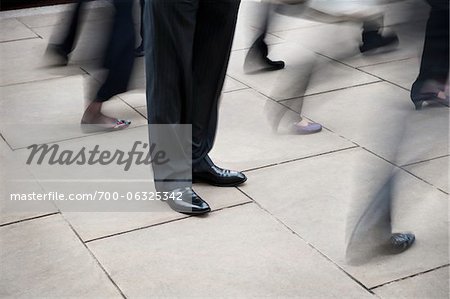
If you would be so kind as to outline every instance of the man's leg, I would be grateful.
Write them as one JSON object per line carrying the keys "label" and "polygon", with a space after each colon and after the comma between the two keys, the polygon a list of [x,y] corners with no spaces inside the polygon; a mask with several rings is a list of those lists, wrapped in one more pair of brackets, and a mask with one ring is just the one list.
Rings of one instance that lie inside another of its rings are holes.
{"label": "man's leg", "polygon": [[202,214],[210,211],[208,204],[201,199],[184,179],[184,184],[180,179],[192,176],[192,167],[186,168],[186,160],[198,156],[190,151],[187,158],[187,151],[183,148],[187,136],[178,134],[176,130],[162,133],[154,124],[192,124],[191,132],[196,135],[190,139],[189,148],[197,151],[201,147],[203,159],[212,146],[217,119],[217,104],[225,76],[237,14],[238,3],[234,1],[210,1],[206,5],[204,0],[175,0],[171,1],[161,0],[146,0],[145,21],[147,33],[144,39],[146,46],[147,96],[150,131],[150,138],[152,142],[169,145],[168,151],[176,158],[160,166],[153,164],[156,189],[182,193],[181,201],[168,201],[169,205],[178,212],[190,214]]}
{"label": "man's leg", "polygon": [[153,165],[153,167],[157,190],[166,191],[189,186],[192,182],[183,182],[184,179],[191,177],[191,167],[189,166],[191,159],[191,150],[187,153],[183,145],[191,143],[191,137],[179,133],[176,127],[171,131],[159,125],[170,125],[183,124],[187,125],[191,124],[192,86],[192,53],[196,21],[196,13],[198,6],[198,0],[181,1],[177,0],[148,0],[145,4],[145,28],[147,33],[145,36],[146,50],[147,103],[148,119],[150,126],[150,139],[166,152],[170,152],[173,156],[180,157],[162,165]]}
{"label": "man's leg", "polygon": [[411,98],[417,109],[421,109],[423,101],[430,101],[439,103],[449,106],[449,101],[448,94],[445,94],[446,86],[448,86],[449,58],[449,2],[446,0],[427,0],[431,7],[430,15],[427,23],[425,39],[419,75],[412,86],[411,91]]}
{"label": "man's leg", "polygon": [[178,124],[182,123],[189,124],[191,120],[190,116],[192,100],[192,53],[196,21],[196,13],[198,5],[198,0],[181,1],[177,0],[147,0],[145,4],[145,12],[144,16],[146,33],[144,40],[149,53],[146,53],[147,101],[149,124]]}

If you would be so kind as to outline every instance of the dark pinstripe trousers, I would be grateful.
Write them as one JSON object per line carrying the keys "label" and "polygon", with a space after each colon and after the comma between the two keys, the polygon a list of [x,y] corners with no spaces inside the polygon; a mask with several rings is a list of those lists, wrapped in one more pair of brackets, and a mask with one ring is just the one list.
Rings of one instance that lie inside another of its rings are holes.
{"label": "dark pinstripe trousers", "polygon": [[239,0],[146,0],[144,13],[147,90],[147,99],[148,119],[150,124],[192,124],[192,160],[194,164],[207,155],[213,145],[217,125],[218,103],[226,73],[236,23],[239,4]]}

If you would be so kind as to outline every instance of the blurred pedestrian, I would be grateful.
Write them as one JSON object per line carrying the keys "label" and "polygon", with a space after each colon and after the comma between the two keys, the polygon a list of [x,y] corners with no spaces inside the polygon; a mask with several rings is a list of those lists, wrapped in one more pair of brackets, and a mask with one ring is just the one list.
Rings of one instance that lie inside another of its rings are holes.
{"label": "blurred pedestrian", "polygon": [[[104,61],[104,65],[108,72],[106,77],[93,100],[88,105],[81,119],[81,124],[91,124],[90,129],[113,130],[126,128],[130,125],[130,121],[107,116],[102,113],[102,104],[116,95],[127,91],[128,85],[132,72],[134,61],[134,52],[135,36],[133,19],[132,15],[133,1],[125,0],[113,0],[113,4],[115,9],[109,40],[106,45],[103,57]],[[75,47],[77,38],[81,24],[81,13],[86,0],[79,0],[72,14],[70,23],[65,36],[62,42],[58,44],[49,44],[48,48],[48,52],[58,58],[61,65],[66,65],[69,60],[69,55]]]}
{"label": "blurred pedestrian", "polygon": [[[297,17],[302,17],[305,9],[301,9],[299,14],[293,6],[302,6],[309,7],[311,1],[297,0],[282,0],[275,4],[270,1],[260,3],[260,7],[262,11],[262,31],[250,48],[246,56],[244,63],[244,71],[249,74],[267,71],[276,71],[285,68],[285,62],[281,60],[273,60],[268,57],[268,46],[265,40],[272,19],[275,13],[292,13]],[[361,53],[368,53],[383,48],[394,46],[398,45],[398,38],[396,34],[392,33],[383,33],[383,15],[378,13],[372,13],[349,18],[350,20],[362,22],[362,41],[359,48]],[[291,101],[290,107],[296,105],[299,112],[299,121],[294,123],[293,128],[296,133],[301,135],[317,133],[321,131],[323,127],[319,124],[308,120],[301,116],[301,108],[304,100],[301,97],[297,102]],[[283,113],[275,112],[270,116],[277,115],[274,119],[270,119],[276,128],[279,122],[283,117]],[[329,15],[327,19],[342,21],[340,17]],[[306,92],[308,82],[297,83],[302,86]],[[310,76],[305,76],[302,80],[309,81]],[[317,7],[315,7],[313,16],[318,14]],[[320,12],[321,19],[327,14]],[[357,8],[358,5],[352,4],[352,9]]]}
{"label": "blurred pedestrian", "polygon": [[69,57],[70,53],[74,50],[79,34],[80,29],[83,10],[87,0],[78,0],[73,11],[71,12],[69,24],[65,32],[64,37],[60,43],[55,44],[49,43],[47,50],[47,54],[53,55],[56,60],[56,65],[67,65],[69,61]]}
{"label": "blurred pedestrian", "polygon": [[[274,61],[268,58],[268,47],[265,40],[273,15],[278,12],[283,13],[289,12],[292,5],[286,4],[274,4],[270,2],[259,3],[262,11],[262,31],[250,48],[245,59],[244,68],[247,73],[263,71],[271,71],[283,69],[285,64],[282,60]],[[383,33],[383,15],[375,14],[366,19],[362,15],[357,21],[362,22],[362,41],[359,48],[361,53],[367,53],[371,51],[390,46],[394,46],[398,44],[398,36],[394,33]],[[308,1],[298,0],[301,5],[308,5]],[[334,21],[339,20],[339,17],[335,17]],[[301,13],[295,16],[301,18]],[[329,18],[333,21],[333,15]],[[290,1],[291,3],[296,1]]]}
{"label": "blurred pedestrian", "polygon": [[[148,119],[150,126],[150,138],[158,144],[169,135],[155,129],[161,124],[171,127],[184,124],[192,127],[191,151],[186,152],[180,144],[185,136],[181,136],[175,132],[172,142],[165,142],[169,145],[168,152],[178,152],[175,157],[184,157],[178,161],[170,160],[167,165],[153,165],[157,191],[180,193],[179,200],[167,200],[170,207],[178,212],[197,215],[209,212],[211,207],[190,187],[192,182],[200,181],[217,186],[224,187],[238,186],[247,180],[243,173],[220,168],[213,163],[208,154],[213,146],[217,125],[219,100],[225,77],[231,49],[239,7],[239,0],[147,0],[145,4],[145,25],[146,33],[144,39],[146,46],[147,99]],[[178,180],[180,173],[187,174]],[[192,158],[192,168],[187,166]],[[192,176],[192,181],[187,180]]]}

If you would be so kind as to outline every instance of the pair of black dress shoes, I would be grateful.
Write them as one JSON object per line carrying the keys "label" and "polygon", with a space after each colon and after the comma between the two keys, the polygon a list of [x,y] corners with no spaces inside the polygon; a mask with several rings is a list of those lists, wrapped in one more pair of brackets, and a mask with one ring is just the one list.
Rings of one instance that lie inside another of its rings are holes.
{"label": "pair of black dress shoes", "polygon": [[[192,171],[192,183],[201,182],[220,187],[234,187],[244,183],[247,179],[243,173],[236,171],[221,168],[215,165],[207,155],[202,161],[194,165]],[[191,187],[184,187],[169,191],[175,195],[166,201],[172,209],[180,213],[191,215],[199,215],[207,213],[211,211],[210,207],[207,202],[202,199]]]}

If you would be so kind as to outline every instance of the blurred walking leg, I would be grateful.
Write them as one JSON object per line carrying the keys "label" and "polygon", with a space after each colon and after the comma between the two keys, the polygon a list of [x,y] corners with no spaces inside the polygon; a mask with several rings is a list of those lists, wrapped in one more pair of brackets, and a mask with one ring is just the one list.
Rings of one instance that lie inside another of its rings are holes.
{"label": "blurred walking leg", "polygon": [[54,44],[49,44],[47,52],[55,56],[60,60],[57,64],[62,65],[67,65],[69,59],[69,55],[75,47],[76,41],[79,35],[79,31],[82,15],[82,10],[86,1],[87,0],[78,0],[70,18],[70,22],[66,32],[62,43]]}
{"label": "blurred walking leg", "polygon": [[[238,0],[172,0],[148,0],[145,4],[145,27],[147,31],[144,39],[146,44],[147,104],[150,128],[150,139],[158,145],[165,144],[171,147],[163,150],[181,159],[172,159],[165,165],[153,165],[156,189],[161,191],[182,192],[181,201],[168,200],[168,204],[178,212],[197,215],[209,212],[211,208],[191,188],[192,178],[196,178],[200,165],[204,171],[202,178],[217,179],[216,184],[220,185],[224,183],[236,185],[245,181],[245,176],[239,173],[215,167],[207,155],[213,146],[217,123],[218,103],[226,73],[239,5]],[[187,140],[190,136],[179,134],[177,130],[161,132],[155,124],[177,125],[175,124],[191,126],[191,140]],[[190,143],[191,152],[186,151],[182,144]],[[168,135],[172,142],[167,142]]]}
{"label": "blurred walking leg", "polygon": [[265,40],[267,33],[269,25],[273,17],[272,16],[274,12],[274,4],[268,3],[259,4],[261,9],[262,25],[262,32],[256,39],[250,48],[247,54],[244,64],[244,69],[246,73],[252,73],[262,71],[273,71],[282,69],[285,67],[285,63],[282,61],[274,61],[268,58],[268,46]]}
{"label": "blurred walking leg", "polygon": [[192,112],[193,164],[200,162],[209,152],[213,146],[217,125],[218,104],[225,78],[236,24],[239,5],[239,1],[231,0],[222,0],[218,1],[204,0],[199,3],[197,19],[197,26],[194,37],[193,70],[193,96],[191,106]]}
{"label": "blurred walking leg", "polygon": [[135,40],[134,25],[132,15],[133,2],[126,0],[114,0],[115,13],[110,37],[105,52],[105,66],[108,70],[107,77],[98,91],[95,100],[89,105],[84,114],[82,119],[82,123],[104,125],[106,129],[126,128],[131,122],[107,116],[101,113],[102,103],[116,95],[127,91],[129,81],[131,77],[134,61],[134,48]]}

